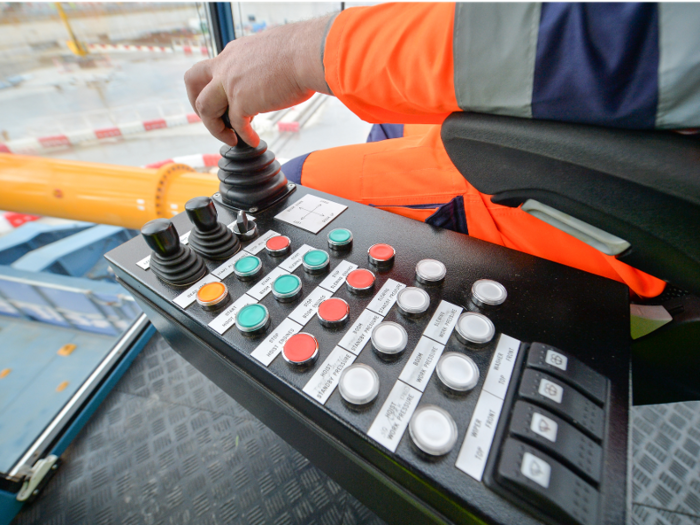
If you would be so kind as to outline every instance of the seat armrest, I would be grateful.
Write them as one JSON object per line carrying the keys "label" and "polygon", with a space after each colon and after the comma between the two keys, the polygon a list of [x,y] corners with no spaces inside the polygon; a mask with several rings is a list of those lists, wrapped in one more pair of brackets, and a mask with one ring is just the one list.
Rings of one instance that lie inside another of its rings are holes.
{"label": "seat armrest", "polygon": [[453,113],[442,125],[442,139],[449,156],[464,177],[480,192],[490,195],[492,202],[509,206],[519,206],[530,198],[628,242],[631,246],[616,257],[628,264],[700,295],[700,138],[671,132],[619,130],[592,126],[468,113]]}

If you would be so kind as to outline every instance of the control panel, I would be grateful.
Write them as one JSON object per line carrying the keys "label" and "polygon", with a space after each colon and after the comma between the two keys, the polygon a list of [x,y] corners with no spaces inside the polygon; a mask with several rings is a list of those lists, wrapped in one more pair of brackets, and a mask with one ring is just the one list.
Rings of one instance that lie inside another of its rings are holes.
{"label": "control panel", "polygon": [[389,522],[469,523],[473,520],[500,524],[571,523],[581,525],[625,523],[628,517],[627,462],[629,391],[628,291],[623,285],[567,267],[315,191],[299,187],[266,210],[251,214],[224,206],[218,196],[192,199],[181,216],[148,222],[141,235],[106,255],[118,276],[174,348],[272,428]]}

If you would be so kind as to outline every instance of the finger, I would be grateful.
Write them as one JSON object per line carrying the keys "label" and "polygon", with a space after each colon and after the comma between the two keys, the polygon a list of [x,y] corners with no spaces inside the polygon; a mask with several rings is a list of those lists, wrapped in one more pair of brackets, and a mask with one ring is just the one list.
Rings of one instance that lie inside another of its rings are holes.
{"label": "finger", "polygon": [[196,100],[201,92],[212,79],[210,60],[204,60],[193,65],[184,75],[184,80],[188,98],[192,107],[198,115],[200,115],[196,107]]}
{"label": "finger", "polygon": [[215,80],[211,80],[202,90],[197,98],[195,103],[198,114],[205,126],[214,137],[223,142],[231,146],[235,146],[237,142],[234,132],[225,126],[220,116],[228,109],[228,101],[223,87]]}
{"label": "finger", "polygon": [[229,107],[229,119],[233,128],[234,128],[243,141],[247,144],[253,147],[257,147],[260,143],[260,139],[258,135],[253,129],[251,124],[252,118],[248,117],[238,117],[233,115],[233,111]]}

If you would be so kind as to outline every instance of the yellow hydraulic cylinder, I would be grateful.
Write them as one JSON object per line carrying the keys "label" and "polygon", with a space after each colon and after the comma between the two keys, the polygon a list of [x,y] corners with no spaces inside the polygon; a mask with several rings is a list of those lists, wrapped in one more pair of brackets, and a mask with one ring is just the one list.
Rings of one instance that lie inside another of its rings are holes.
{"label": "yellow hydraulic cylinder", "polygon": [[150,169],[76,161],[60,160],[0,153],[0,210],[86,221],[138,229],[147,221],[157,218],[169,218],[184,210],[184,205],[190,198],[203,195],[210,196],[218,191],[219,180],[215,175],[197,172],[190,167],[182,164],[167,164],[157,169]]}

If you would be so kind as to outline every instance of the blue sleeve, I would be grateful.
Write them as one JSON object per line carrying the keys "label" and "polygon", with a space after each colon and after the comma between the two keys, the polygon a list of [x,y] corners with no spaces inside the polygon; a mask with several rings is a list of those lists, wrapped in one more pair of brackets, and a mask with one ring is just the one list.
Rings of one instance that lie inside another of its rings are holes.
{"label": "blue sleeve", "polygon": [[532,98],[532,117],[536,118],[637,129],[653,129],[656,123],[659,88],[659,27],[658,6],[654,4],[627,3],[615,4],[593,3],[588,4],[546,3],[541,6],[541,16],[536,51]]}

